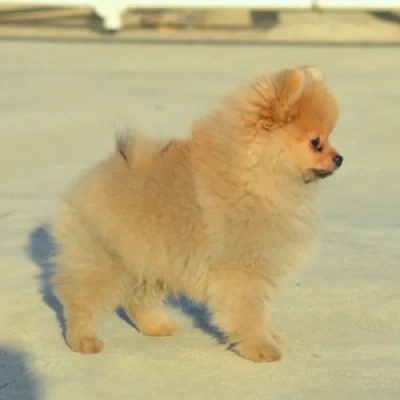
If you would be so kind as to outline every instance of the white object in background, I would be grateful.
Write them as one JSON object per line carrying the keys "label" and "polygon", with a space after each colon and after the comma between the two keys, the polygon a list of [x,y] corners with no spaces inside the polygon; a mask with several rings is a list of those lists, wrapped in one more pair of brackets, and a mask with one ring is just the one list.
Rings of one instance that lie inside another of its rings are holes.
{"label": "white object in background", "polygon": [[50,6],[67,7],[71,6],[84,7],[89,7],[93,8],[97,15],[103,19],[103,25],[106,30],[119,30],[122,26],[122,19],[121,17],[124,10],[129,6],[135,6],[135,0],[131,1],[127,0],[4,0],[0,0],[0,4],[3,3],[8,6],[14,4],[20,6],[26,6],[30,5],[35,6]]}
{"label": "white object in background", "polygon": [[97,15],[102,18],[103,22],[103,28],[108,31],[119,31],[122,27],[122,14],[127,7],[130,3],[125,0],[86,0],[93,4],[93,6]]}

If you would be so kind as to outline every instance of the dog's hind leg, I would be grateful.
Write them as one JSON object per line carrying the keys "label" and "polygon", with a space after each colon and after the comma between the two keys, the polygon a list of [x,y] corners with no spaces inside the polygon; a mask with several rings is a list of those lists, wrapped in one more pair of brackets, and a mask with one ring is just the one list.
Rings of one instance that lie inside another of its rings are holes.
{"label": "dog's hind leg", "polygon": [[66,340],[72,351],[83,353],[99,353],[103,348],[103,342],[96,336],[96,322],[104,313],[113,312],[118,305],[123,292],[122,284],[124,273],[121,265],[100,248],[87,247],[80,249],[74,248],[73,252],[63,248],[57,263],[58,270],[53,280],[55,293],[63,304],[66,327]]}
{"label": "dog's hind leg", "polygon": [[167,314],[163,303],[166,293],[160,280],[151,285],[147,281],[143,281],[139,284],[133,284],[130,290],[128,290],[122,302],[122,304],[126,312],[142,334],[149,336],[170,336],[176,334],[179,329],[179,324],[175,321],[169,318]]}

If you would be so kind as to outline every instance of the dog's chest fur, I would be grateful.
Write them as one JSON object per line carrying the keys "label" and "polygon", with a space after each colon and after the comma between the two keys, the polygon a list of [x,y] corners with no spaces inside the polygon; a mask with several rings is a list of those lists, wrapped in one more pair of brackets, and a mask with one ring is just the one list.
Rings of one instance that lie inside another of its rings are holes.
{"label": "dog's chest fur", "polygon": [[265,204],[261,201],[249,198],[244,198],[230,206],[222,208],[210,215],[209,224],[209,229],[215,249],[224,262],[232,263],[236,262],[263,265],[269,272],[273,271],[277,275],[282,275],[287,273],[295,267],[304,263],[310,255],[316,241],[318,221],[315,210],[314,202],[309,195],[302,199],[298,197],[296,204],[278,206],[269,203]]}

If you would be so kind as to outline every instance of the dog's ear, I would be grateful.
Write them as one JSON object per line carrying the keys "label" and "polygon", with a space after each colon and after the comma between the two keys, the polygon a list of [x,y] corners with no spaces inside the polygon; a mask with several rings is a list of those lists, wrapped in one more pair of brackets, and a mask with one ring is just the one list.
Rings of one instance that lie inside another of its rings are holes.
{"label": "dog's ear", "polygon": [[300,68],[306,75],[307,78],[316,81],[323,81],[323,77],[322,73],[316,66],[308,65],[309,66],[304,66]]}
{"label": "dog's ear", "polygon": [[283,71],[277,76],[278,90],[278,96],[280,99],[282,106],[287,110],[291,108],[299,99],[307,86],[313,82],[321,82],[323,78],[322,74],[318,68],[314,66],[304,66],[294,69],[290,69]]}
{"label": "dog's ear", "polygon": [[286,113],[297,101],[300,97],[304,90],[307,80],[306,75],[304,71],[300,69],[290,69],[283,71],[276,76],[276,82],[275,82],[277,94],[277,99],[280,104],[275,106],[280,106],[282,111],[286,114]]}
{"label": "dog's ear", "polygon": [[278,92],[279,104],[275,105],[281,109],[275,113],[281,116],[281,125],[286,125],[292,121],[296,114],[296,104],[300,99],[307,87],[316,83],[320,83],[324,80],[321,72],[316,66],[303,66],[298,68],[290,69],[281,72],[278,76]]}
{"label": "dog's ear", "polygon": [[296,116],[297,112],[296,105],[307,87],[312,84],[322,80],[322,75],[318,68],[313,66],[305,66],[301,67],[283,70],[271,76],[262,78],[252,87],[251,97],[248,98],[253,106],[251,110],[244,115],[244,125],[256,127],[263,130],[272,131],[291,123]]}

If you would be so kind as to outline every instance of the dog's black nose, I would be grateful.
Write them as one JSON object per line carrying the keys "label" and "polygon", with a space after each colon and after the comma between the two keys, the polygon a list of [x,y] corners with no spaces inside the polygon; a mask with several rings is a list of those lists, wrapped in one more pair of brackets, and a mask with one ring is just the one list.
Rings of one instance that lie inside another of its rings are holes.
{"label": "dog's black nose", "polygon": [[343,157],[341,155],[337,155],[333,157],[333,160],[336,165],[338,168],[342,165],[343,161]]}

